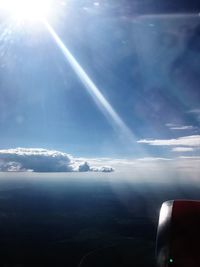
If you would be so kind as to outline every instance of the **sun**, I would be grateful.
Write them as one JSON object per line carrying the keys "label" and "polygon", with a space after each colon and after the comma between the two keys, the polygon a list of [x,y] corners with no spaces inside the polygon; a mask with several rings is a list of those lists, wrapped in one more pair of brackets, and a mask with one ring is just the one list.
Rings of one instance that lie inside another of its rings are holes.
{"label": "sun", "polygon": [[51,13],[53,11],[52,0],[0,0],[0,10],[2,10],[9,14],[11,17],[17,20],[24,21],[30,21],[32,22],[47,18]]}

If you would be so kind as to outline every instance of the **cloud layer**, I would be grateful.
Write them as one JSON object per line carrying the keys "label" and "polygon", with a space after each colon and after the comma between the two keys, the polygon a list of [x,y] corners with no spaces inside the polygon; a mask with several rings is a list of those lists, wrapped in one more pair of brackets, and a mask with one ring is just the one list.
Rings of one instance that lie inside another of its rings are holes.
{"label": "cloud layer", "polygon": [[[38,148],[18,148],[14,149],[0,150],[0,171],[20,171],[43,172],[76,172],[99,171],[103,171],[108,167],[102,167],[97,170],[92,167],[86,162],[77,160],[70,155],[69,154],[57,151]],[[114,170],[110,167],[107,172],[111,172]]]}

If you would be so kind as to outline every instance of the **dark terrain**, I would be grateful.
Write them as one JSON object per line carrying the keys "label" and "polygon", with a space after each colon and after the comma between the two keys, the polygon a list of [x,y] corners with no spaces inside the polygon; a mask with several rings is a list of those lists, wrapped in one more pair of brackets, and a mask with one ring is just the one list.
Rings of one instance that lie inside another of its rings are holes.
{"label": "dark terrain", "polygon": [[22,179],[5,180],[1,181],[0,202],[0,252],[1,266],[68,266],[72,267],[79,266],[123,266],[148,267],[155,266],[154,258],[155,250],[156,229],[158,220],[159,208],[164,200],[181,198],[198,199],[200,188],[186,184],[181,186],[176,185],[153,183],[138,183],[107,179],[53,179],[30,180]]}

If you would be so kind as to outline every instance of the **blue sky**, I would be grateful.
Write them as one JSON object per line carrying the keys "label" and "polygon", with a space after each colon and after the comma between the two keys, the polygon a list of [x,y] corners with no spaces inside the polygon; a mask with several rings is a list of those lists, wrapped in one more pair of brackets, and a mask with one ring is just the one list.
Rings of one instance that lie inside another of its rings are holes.
{"label": "blue sky", "polygon": [[200,29],[199,18],[196,14],[192,15],[151,15],[127,17],[114,16],[106,10],[101,10],[101,5],[96,2],[88,8],[87,6],[76,12],[64,6],[57,19],[49,22],[63,42],[115,111],[132,134],[131,138],[116,124],[110,116],[105,114],[88,92],[44,25],[30,26],[25,25],[18,27],[7,21],[1,22],[0,65],[0,148],[5,149],[19,147],[36,147],[63,151],[81,157],[137,158],[152,157],[172,158],[182,156],[200,156],[200,136],[199,126],[200,120],[200,77],[199,73],[200,61]]}

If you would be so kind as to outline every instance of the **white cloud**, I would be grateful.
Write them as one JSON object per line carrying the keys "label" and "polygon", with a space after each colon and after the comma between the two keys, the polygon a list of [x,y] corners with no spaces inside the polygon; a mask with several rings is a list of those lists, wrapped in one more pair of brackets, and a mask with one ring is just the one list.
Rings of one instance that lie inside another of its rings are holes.
{"label": "white cloud", "polygon": [[181,156],[178,158],[183,159],[197,160],[200,160],[200,156]]}
{"label": "white cloud", "polygon": [[183,125],[171,123],[166,123],[168,124],[165,124],[169,129],[174,130],[194,130],[197,128],[191,125]]}
{"label": "white cloud", "polygon": [[146,157],[137,159],[139,161],[151,162],[160,161],[168,161],[172,159],[169,158],[155,157]]}
{"label": "white cloud", "polygon": [[173,150],[171,151],[176,152],[190,152],[194,151],[194,148],[190,147],[176,147],[171,149]]}
{"label": "white cloud", "polygon": [[172,130],[193,130],[196,128],[194,126],[188,125],[185,125],[181,126],[176,126],[169,128]]}
{"label": "white cloud", "polygon": [[115,170],[111,167],[109,166],[105,166],[103,167],[93,167],[89,168],[92,170],[90,171],[97,172],[105,172],[105,173],[109,172],[113,172]]}
{"label": "white cloud", "polygon": [[145,139],[137,141],[139,143],[146,144],[154,146],[184,146],[199,147],[200,145],[200,135],[190,135],[192,136],[187,136],[181,137],[174,139],[153,139],[155,140]]}
{"label": "white cloud", "polygon": [[[38,148],[18,148],[12,149],[0,150],[0,171],[16,172],[22,171],[45,172],[82,172],[93,171],[93,167],[91,167],[87,162],[74,158],[69,154],[57,151]],[[105,167],[101,167],[98,171],[104,171]]]}

